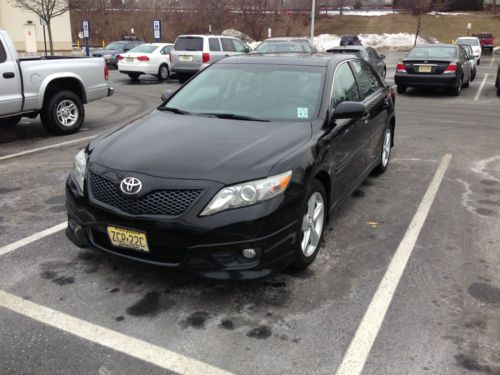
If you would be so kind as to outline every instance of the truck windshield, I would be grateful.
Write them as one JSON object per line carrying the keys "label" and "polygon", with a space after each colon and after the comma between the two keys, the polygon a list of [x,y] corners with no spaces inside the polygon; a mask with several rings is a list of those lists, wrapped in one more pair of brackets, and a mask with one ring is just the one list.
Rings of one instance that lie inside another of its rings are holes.
{"label": "truck windshield", "polygon": [[319,110],[322,94],[325,71],[324,67],[255,64],[217,64],[208,68],[187,84],[169,101],[165,105],[167,110],[178,113],[230,118],[235,116],[259,119],[263,121],[286,121],[303,122],[310,121],[316,117]]}

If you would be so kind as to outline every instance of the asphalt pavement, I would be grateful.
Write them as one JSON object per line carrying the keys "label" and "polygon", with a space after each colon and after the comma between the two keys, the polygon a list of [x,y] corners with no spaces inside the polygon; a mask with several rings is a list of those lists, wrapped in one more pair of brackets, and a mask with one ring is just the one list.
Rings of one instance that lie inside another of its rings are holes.
{"label": "asphalt pavement", "polygon": [[[478,68],[477,79],[456,98],[439,91],[411,91],[397,97],[396,142],[389,169],[382,177],[369,177],[331,219],[318,258],[309,270],[299,273],[286,271],[270,278],[249,282],[215,282],[118,259],[98,252],[76,248],[66,238],[60,224],[65,222],[64,183],[71,169],[73,157],[93,136],[146,115],[159,104],[162,91],[179,86],[175,80],[161,83],[151,76],[134,83],[115,70],[110,73],[116,95],[87,105],[85,127],[77,134],[59,138],[46,133],[37,119],[24,119],[18,127],[0,129],[0,339],[0,374],[154,374],[177,373],[306,374],[358,373],[361,368],[364,374],[500,374],[500,101],[495,88],[496,62],[487,54]],[[389,83],[403,53],[387,53]]]}

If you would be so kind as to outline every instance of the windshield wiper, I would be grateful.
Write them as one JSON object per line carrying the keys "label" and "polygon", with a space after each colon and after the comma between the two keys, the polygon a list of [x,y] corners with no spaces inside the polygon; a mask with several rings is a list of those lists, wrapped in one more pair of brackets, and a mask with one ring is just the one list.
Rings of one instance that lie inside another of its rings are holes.
{"label": "windshield wiper", "polygon": [[171,112],[176,114],[185,115],[193,115],[190,112],[182,110],[178,108],[176,108],[161,106],[163,107],[159,107],[158,110],[163,111]]}
{"label": "windshield wiper", "polygon": [[233,114],[231,113],[198,113],[195,115],[208,116],[213,116],[219,118],[226,119],[230,119],[248,121],[269,122],[270,122],[270,120],[257,118],[249,116]]}

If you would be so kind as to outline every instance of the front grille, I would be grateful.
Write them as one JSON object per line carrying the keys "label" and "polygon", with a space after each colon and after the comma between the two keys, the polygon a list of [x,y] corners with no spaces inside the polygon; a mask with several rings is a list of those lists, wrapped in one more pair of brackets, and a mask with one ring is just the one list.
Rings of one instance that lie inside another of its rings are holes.
{"label": "front grille", "polygon": [[138,198],[124,196],[119,192],[119,188],[113,182],[94,173],[90,172],[90,189],[92,197],[96,200],[102,203],[133,215],[158,215],[177,216],[182,214],[186,211],[199,195],[202,190],[188,189],[159,190],[153,191],[142,197]]}

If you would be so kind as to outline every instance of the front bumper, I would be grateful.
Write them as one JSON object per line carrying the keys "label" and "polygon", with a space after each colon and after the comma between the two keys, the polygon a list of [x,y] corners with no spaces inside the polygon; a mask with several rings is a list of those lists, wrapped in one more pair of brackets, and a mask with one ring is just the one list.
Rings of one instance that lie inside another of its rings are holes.
{"label": "front bumper", "polygon": [[[196,215],[185,215],[177,218],[131,217],[94,205],[87,196],[82,197],[71,176],[66,183],[66,204],[68,215],[67,237],[77,246],[96,249],[122,257],[154,265],[180,269],[210,278],[221,279],[251,279],[264,277],[287,266],[295,259],[295,247],[298,231],[298,213],[302,204],[302,194],[297,193],[286,199],[277,197],[269,201],[252,206],[224,212],[212,216],[200,218]],[[143,231],[147,234],[150,253],[113,247],[107,235],[107,225]],[[242,251],[249,248],[255,249],[257,254],[252,260],[242,256]],[[189,211],[198,208],[193,206]]]}
{"label": "front bumper", "polygon": [[419,74],[396,73],[395,78],[395,84],[399,86],[416,87],[430,87],[428,88],[436,87],[449,88],[458,86],[459,81],[458,77],[454,74],[429,75]]}

